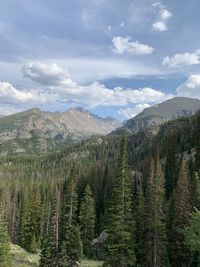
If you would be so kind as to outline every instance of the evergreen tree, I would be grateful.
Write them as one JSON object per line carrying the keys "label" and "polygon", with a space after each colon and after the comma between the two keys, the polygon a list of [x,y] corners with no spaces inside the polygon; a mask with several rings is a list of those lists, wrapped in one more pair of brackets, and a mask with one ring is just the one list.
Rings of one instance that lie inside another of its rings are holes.
{"label": "evergreen tree", "polygon": [[188,248],[193,255],[191,255],[190,266],[200,266],[200,212],[199,208],[200,196],[200,185],[199,181],[195,181],[198,179],[192,178],[194,179],[192,184],[194,187],[194,183],[196,186],[195,188],[191,187],[191,180],[190,183],[190,194],[191,196],[193,190],[194,192],[194,197],[190,197],[193,201],[194,199],[193,205],[192,207],[193,211],[190,216],[189,223],[188,221],[188,226],[185,226],[183,230],[181,231],[183,234],[185,243]]}
{"label": "evergreen tree", "polygon": [[58,230],[58,225],[59,219],[58,221],[59,213],[59,192],[57,191],[53,199],[53,201],[50,214],[48,230],[42,242],[40,258],[40,267],[58,267],[58,257],[59,249]]}
{"label": "evergreen tree", "polygon": [[200,266],[200,211],[198,210],[197,210],[192,213],[189,221],[189,225],[184,228],[182,232],[184,237],[186,246],[187,246],[192,253],[194,253],[194,257],[198,257],[198,266]]}
{"label": "evergreen tree", "polygon": [[112,201],[110,211],[110,218],[108,226],[108,238],[106,246],[108,254],[106,261],[107,265],[112,267],[119,266],[117,267],[135,266],[135,243],[134,236],[135,224],[133,219],[132,204],[131,193],[132,183],[128,163],[126,145],[126,141],[124,137],[121,142],[120,155],[118,162],[118,172],[113,184]]}
{"label": "evergreen tree", "polygon": [[177,175],[177,170],[175,152],[175,147],[174,136],[172,137],[170,137],[168,145],[167,158],[166,157],[165,174],[165,194],[166,200],[169,200],[174,190],[176,185]]}
{"label": "evergreen tree", "polygon": [[[11,266],[11,262],[10,247],[8,234],[7,230],[7,224],[4,217],[3,206],[2,201],[0,198],[0,266],[3,267],[9,267]],[[0,197],[1,198],[1,195]]]}
{"label": "evergreen tree", "polygon": [[195,171],[199,173],[197,174],[200,174],[200,139],[199,135],[200,131],[200,110],[197,114],[195,120],[196,118],[196,127],[194,132],[194,136],[193,137],[195,141],[195,148],[196,152],[194,166]]}
{"label": "evergreen tree", "polygon": [[188,181],[188,175],[187,166],[185,160],[182,160],[180,170],[173,200],[172,209],[173,207],[173,212],[171,224],[171,233],[170,244],[172,256],[171,263],[172,261],[172,266],[177,267],[178,267],[182,264],[183,267],[187,262],[187,260],[188,252],[185,246],[184,242],[183,235],[180,231],[180,229],[183,229],[188,223],[190,209],[189,202],[190,199]]}
{"label": "evergreen tree", "polygon": [[144,244],[143,246],[145,227],[146,223],[144,220],[144,207],[145,202],[142,185],[138,185],[135,191],[135,203],[134,208],[135,206],[135,211],[136,233],[136,251],[137,265],[141,267],[144,262]]}
{"label": "evergreen tree", "polygon": [[192,209],[196,208],[199,209],[200,207],[199,190],[199,178],[197,173],[194,169],[194,165],[193,160],[190,160],[188,165],[189,183],[189,187],[190,201],[190,205],[192,208]]}
{"label": "evergreen tree", "polygon": [[79,228],[77,227],[77,223],[76,219],[77,215],[77,205],[76,182],[76,178],[75,167],[73,163],[73,165],[70,174],[68,178],[64,183],[61,207],[61,211],[60,234],[60,241],[59,264],[60,267],[70,267],[73,263],[73,261],[80,261],[82,253],[82,247]]}
{"label": "evergreen tree", "polygon": [[73,225],[70,225],[66,230],[65,235],[65,239],[62,240],[61,247],[60,256],[59,267],[73,267],[75,262],[80,262],[80,260],[82,256],[82,244],[80,235],[80,231],[78,227]]}
{"label": "evergreen tree", "polygon": [[88,257],[88,258],[92,257],[92,253],[91,244],[94,237],[95,217],[95,212],[94,201],[93,199],[91,190],[89,185],[87,185],[85,190],[80,209],[80,223],[81,235],[83,247],[83,251],[84,255]]}
{"label": "evergreen tree", "polygon": [[39,228],[40,230],[40,203],[38,199],[37,198],[37,194],[33,194],[25,207],[24,213],[23,214],[24,218],[22,218],[23,222],[23,225],[21,230],[22,232],[22,242],[21,244],[23,248],[32,253],[36,253],[36,252],[40,245]]}
{"label": "evergreen tree", "polygon": [[166,247],[166,225],[164,209],[164,178],[159,161],[158,155],[156,160],[151,159],[150,163],[149,174],[147,178],[146,184],[145,205],[143,219],[145,223],[144,230],[143,249],[144,253],[142,259],[144,260],[143,264],[148,267],[167,266]]}

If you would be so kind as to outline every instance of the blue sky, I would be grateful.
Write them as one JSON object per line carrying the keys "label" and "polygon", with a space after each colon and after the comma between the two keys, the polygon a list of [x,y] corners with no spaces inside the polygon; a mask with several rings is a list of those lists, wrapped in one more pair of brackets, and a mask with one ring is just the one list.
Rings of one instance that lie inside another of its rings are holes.
{"label": "blue sky", "polygon": [[62,111],[74,106],[81,106],[101,116],[106,116],[110,115],[120,119],[127,119],[134,116],[145,108],[175,96],[183,96],[200,98],[200,37],[198,30],[200,23],[200,0],[185,1],[175,0],[162,1],[140,0],[100,0],[96,1],[88,0],[33,0],[10,0],[4,1],[0,0],[0,114],[5,115],[35,107],[52,111],[58,110]]}

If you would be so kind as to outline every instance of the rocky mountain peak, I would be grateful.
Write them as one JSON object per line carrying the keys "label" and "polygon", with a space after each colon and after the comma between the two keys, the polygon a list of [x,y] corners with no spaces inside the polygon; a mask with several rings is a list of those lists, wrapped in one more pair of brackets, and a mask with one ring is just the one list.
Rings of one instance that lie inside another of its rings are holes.
{"label": "rocky mountain peak", "polygon": [[151,129],[155,134],[158,130],[160,125],[165,122],[178,117],[184,116],[188,116],[193,114],[200,110],[200,101],[199,99],[183,97],[175,97],[145,109],[140,113],[136,116],[129,120],[120,128],[116,130],[113,134],[119,134],[127,132],[135,132],[146,129]]}

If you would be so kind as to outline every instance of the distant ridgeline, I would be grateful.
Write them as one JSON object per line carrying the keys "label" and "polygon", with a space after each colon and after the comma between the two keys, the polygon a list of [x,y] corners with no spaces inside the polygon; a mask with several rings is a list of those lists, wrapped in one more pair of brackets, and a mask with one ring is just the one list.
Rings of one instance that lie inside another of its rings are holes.
{"label": "distant ridgeline", "polygon": [[181,97],[176,97],[146,109],[135,117],[123,123],[121,123],[112,117],[102,118],[97,116],[82,108],[76,108],[70,109],[64,112],[45,112],[38,109],[33,109],[8,116],[0,117],[0,155],[6,156],[16,154],[29,156],[45,154],[49,152],[57,152],[63,150],[63,148],[87,140],[93,136],[100,137],[108,135],[121,135],[135,133],[140,131],[147,130],[152,134],[156,135],[158,132],[161,124],[173,119],[184,116],[191,116],[200,109],[200,100]]}
{"label": "distant ridgeline", "polygon": [[[5,233],[5,245],[9,237],[13,243],[32,253],[40,252],[40,266],[77,266],[83,257],[90,258],[96,257],[104,261],[104,265],[113,267],[138,266],[198,266],[199,260],[200,214],[199,182],[200,168],[200,113],[196,115],[178,118],[164,123],[160,126],[157,135],[147,128],[135,133],[129,131],[126,136],[116,135],[110,135],[106,137],[94,137],[76,145],[68,147],[60,152],[37,156],[8,156],[0,158],[1,192],[2,196],[0,213],[5,214],[5,218],[1,215],[0,231]],[[8,222],[8,233],[5,226]]]}

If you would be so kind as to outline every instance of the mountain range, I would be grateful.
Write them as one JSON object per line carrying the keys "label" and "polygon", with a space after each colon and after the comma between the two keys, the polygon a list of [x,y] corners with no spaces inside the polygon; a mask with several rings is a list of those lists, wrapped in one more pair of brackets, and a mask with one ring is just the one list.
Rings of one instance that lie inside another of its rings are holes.
{"label": "mountain range", "polygon": [[94,135],[106,135],[115,129],[120,126],[120,122],[110,117],[104,118],[97,116],[82,108],[73,108],[63,112],[45,112],[35,108],[33,109],[0,118],[0,154],[25,153],[45,152],[65,144],[72,144],[88,138]]}
{"label": "mountain range", "polygon": [[72,108],[63,112],[45,112],[36,108],[12,115],[0,117],[0,155],[9,155],[14,153],[23,154],[44,153],[48,151],[60,150],[63,146],[79,142],[94,136],[116,135],[136,132],[148,129],[153,133],[157,133],[159,126],[163,123],[181,116],[189,116],[200,110],[200,100],[196,99],[181,97],[176,97],[174,98],[148,108],[133,118],[125,122],[124,124],[113,118],[112,117],[104,118],[97,116],[82,108]]}

